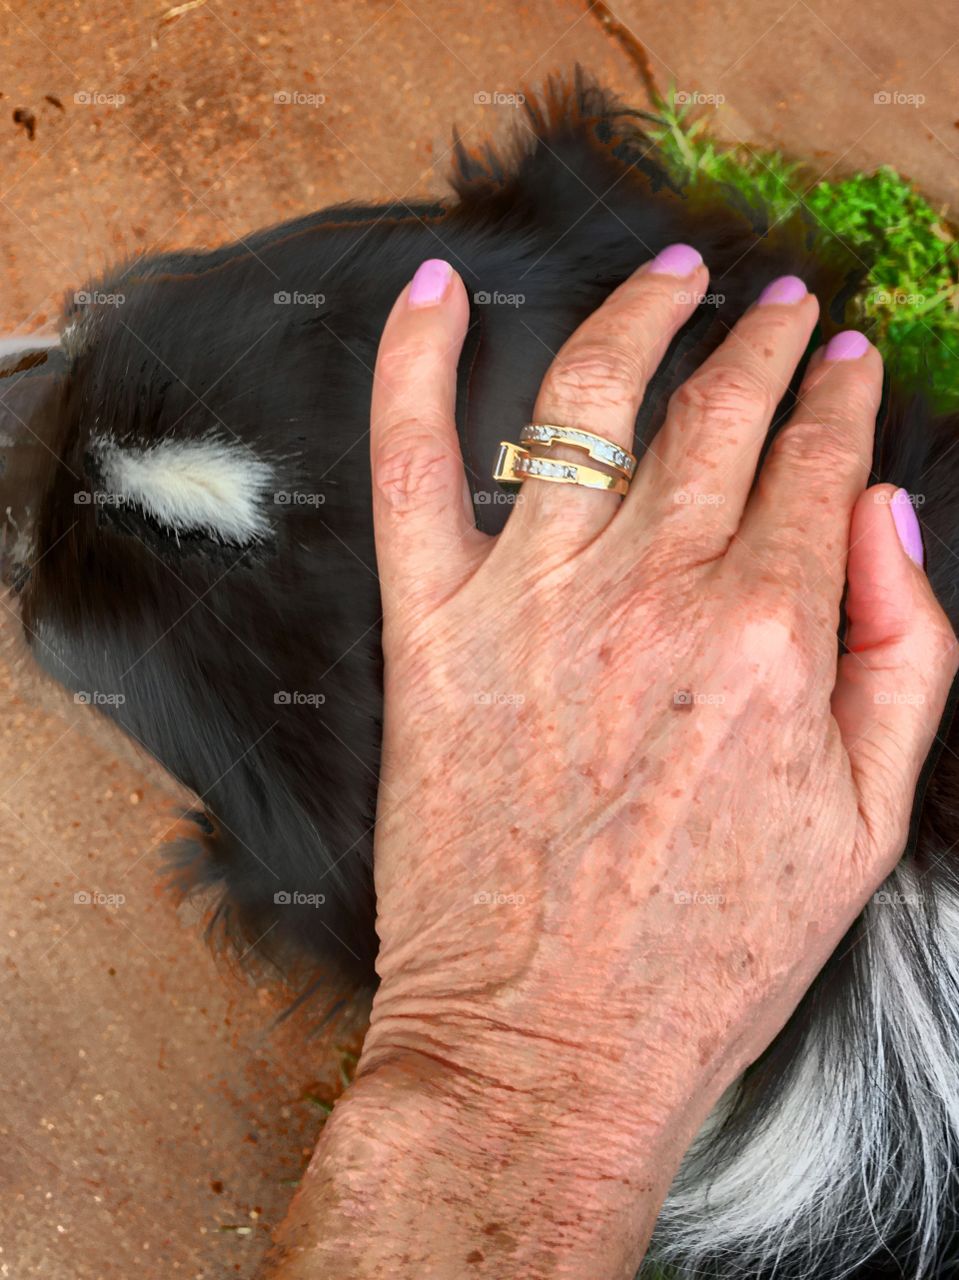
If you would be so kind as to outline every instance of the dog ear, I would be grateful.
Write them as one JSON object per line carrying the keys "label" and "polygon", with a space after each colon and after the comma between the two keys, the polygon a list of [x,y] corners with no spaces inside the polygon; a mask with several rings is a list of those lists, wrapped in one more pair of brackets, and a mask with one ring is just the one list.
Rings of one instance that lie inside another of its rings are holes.
{"label": "dog ear", "polygon": [[223,544],[246,546],[260,541],[270,533],[269,496],[274,478],[273,467],[242,442],[209,436],[197,439],[164,439],[146,446],[106,439],[93,440],[89,453],[90,467],[102,492],[98,500],[101,504],[133,509],[150,523],[178,539],[182,536],[204,536]]}

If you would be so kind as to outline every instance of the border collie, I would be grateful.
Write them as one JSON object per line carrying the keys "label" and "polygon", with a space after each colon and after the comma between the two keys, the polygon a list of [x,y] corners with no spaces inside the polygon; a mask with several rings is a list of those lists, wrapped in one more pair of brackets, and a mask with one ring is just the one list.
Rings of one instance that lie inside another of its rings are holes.
{"label": "border collie", "polygon": [[[57,345],[8,357],[3,365],[5,577],[20,603],[24,633],[35,658],[61,683],[98,706],[199,797],[197,841],[177,855],[177,875],[191,885],[221,887],[215,926],[291,964],[297,955],[372,982],[376,945],[371,861],[382,700],[379,597],[373,546],[367,433],[372,374],[379,335],[391,304],[423,258],[446,256],[462,275],[471,296],[471,322],[459,368],[457,419],[479,527],[498,530],[509,511],[490,475],[497,444],[526,421],[552,352],[640,264],[676,240],[696,245],[710,268],[712,291],[671,346],[636,419],[637,452],[660,426],[667,399],[776,275],[798,273],[822,302],[820,341],[842,325],[846,305],[863,284],[865,264],[802,212],[777,224],[734,192],[703,184],[676,185],[643,120],[579,73],[527,102],[512,142],[470,153],[457,141],[451,198],[427,203],[333,207],[215,250],[139,256],[72,296]],[[662,1211],[649,1257],[686,1277],[946,1276],[955,1256],[956,1160],[959,1140],[959,737],[948,714],[925,772],[903,861],[855,924],[780,1036],[724,1098],[688,1153]],[[872,476],[920,496],[929,577],[954,626],[959,624],[959,414],[940,416],[893,385],[881,413]],[[777,411],[775,431],[793,400],[795,385]]]}

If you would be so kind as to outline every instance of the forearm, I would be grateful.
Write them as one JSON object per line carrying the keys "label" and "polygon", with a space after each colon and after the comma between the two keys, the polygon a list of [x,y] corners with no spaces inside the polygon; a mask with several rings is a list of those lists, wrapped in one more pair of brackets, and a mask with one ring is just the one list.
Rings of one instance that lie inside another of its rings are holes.
{"label": "forearm", "polygon": [[338,1104],[328,1124],[277,1243],[271,1280],[361,1280],[381,1276],[459,1280],[464,1276],[538,1280],[630,1280],[642,1258],[652,1227],[682,1154],[712,1101],[700,1088],[684,1091],[676,1079],[675,1095],[656,1118],[637,1119],[635,1105],[615,1120],[607,1109],[595,1114],[587,1102],[591,1083],[570,1078],[567,1092],[540,1094],[498,1080],[470,1078],[447,1063],[419,1054],[402,1052],[373,1063]]}

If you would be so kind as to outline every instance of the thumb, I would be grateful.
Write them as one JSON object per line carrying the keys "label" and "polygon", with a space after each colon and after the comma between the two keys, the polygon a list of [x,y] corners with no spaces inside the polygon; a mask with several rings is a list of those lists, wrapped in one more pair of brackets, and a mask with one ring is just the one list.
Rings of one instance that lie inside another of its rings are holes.
{"label": "thumb", "polygon": [[394,305],[381,336],[374,376],[371,410],[371,454],[374,522],[378,565],[387,615],[396,604],[448,593],[463,580],[488,541],[475,527],[454,417],[457,364],[470,313],[463,284],[448,263],[435,259],[423,262]]}
{"label": "thumb", "polygon": [[916,785],[940,721],[957,664],[956,638],[922,568],[923,553],[920,525],[907,492],[882,484],[862,493],[853,511],[847,574],[847,652],[841,657],[832,706],[854,774],[871,854],[886,858],[888,871],[905,846]]}

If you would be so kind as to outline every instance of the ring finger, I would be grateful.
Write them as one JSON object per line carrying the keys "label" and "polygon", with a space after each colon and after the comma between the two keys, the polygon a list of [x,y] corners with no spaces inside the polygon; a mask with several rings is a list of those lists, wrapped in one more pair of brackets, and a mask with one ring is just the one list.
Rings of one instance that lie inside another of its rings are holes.
{"label": "ring finger", "polygon": [[818,313],[818,303],[798,278],[785,276],[771,284],[732,328],[720,346],[671,397],[664,424],[651,443],[624,510],[632,520],[648,521],[657,511],[691,545],[713,542],[722,550],[737,528],[755,476],[757,463],[775,409],[789,385],[813,331]]}

